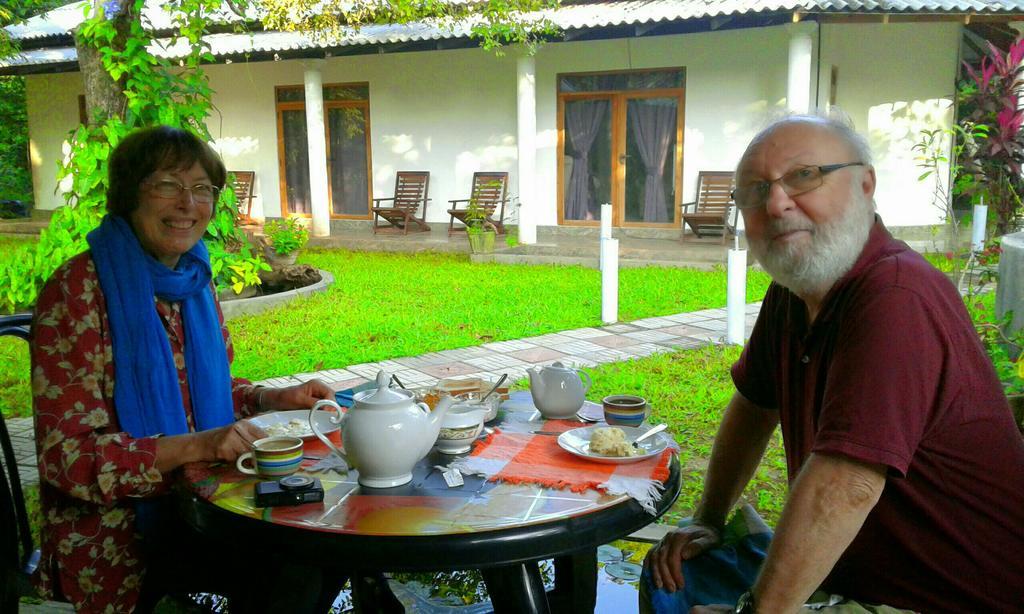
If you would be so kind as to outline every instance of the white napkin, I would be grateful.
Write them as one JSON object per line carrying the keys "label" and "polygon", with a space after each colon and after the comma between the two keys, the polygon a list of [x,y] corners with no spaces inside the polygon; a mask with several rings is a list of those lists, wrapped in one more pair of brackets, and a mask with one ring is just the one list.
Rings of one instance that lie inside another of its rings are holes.
{"label": "white napkin", "polygon": [[309,472],[316,473],[328,471],[333,469],[338,473],[342,475],[347,474],[349,468],[346,462],[341,458],[335,454],[330,454],[305,470]]}

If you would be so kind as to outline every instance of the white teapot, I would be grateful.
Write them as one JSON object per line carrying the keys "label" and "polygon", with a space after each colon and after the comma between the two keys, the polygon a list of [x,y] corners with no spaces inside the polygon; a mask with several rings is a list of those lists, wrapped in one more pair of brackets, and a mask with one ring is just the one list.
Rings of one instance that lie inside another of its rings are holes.
{"label": "white teapot", "polygon": [[[437,439],[442,421],[453,401],[450,397],[442,398],[432,413],[426,404],[414,402],[414,394],[409,390],[389,388],[390,374],[380,370],[376,379],[377,387],[357,393],[354,397],[354,406],[344,414],[339,410],[336,416],[331,416],[330,421],[341,426],[344,453],[319,431],[310,411],[310,426],[315,435],[336,454],[359,472],[358,480],[361,485],[376,488],[385,488],[403,485],[411,481],[413,468],[417,462],[427,455]],[[322,400],[313,405],[313,411],[326,405],[338,407],[334,401]]]}
{"label": "white teapot", "polygon": [[[585,395],[591,385],[590,377],[586,373],[567,367],[557,361],[548,366],[526,371],[530,379],[530,391],[535,405],[544,417],[559,419],[572,417],[582,406],[585,400]],[[581,378],[586,379],[585,384]]]}

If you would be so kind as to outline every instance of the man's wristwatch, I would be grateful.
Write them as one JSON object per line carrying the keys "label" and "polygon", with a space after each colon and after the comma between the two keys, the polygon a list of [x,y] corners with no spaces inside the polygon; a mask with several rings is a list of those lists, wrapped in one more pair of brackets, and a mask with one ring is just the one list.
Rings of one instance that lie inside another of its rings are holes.
{"label": "man's wristwatch", "polygon": [[741,595],[738,600],[735,609],[733,610],[734,614],[756,614],[755,603],[752,591],[749,590]]}

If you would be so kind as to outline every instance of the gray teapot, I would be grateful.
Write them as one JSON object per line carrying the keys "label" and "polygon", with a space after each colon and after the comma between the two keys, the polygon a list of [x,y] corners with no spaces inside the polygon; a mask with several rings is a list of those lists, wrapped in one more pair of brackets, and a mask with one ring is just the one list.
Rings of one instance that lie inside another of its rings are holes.
{"label": "gray teapot", "polygon": [[586,373],[567,367],[557,361],[548,366],[527,370],[530,380],[530,391],[535,405],[542,415],[548,418],[562,419],[574,416],[584,403],[586,393],[592,384],[590,378]]}

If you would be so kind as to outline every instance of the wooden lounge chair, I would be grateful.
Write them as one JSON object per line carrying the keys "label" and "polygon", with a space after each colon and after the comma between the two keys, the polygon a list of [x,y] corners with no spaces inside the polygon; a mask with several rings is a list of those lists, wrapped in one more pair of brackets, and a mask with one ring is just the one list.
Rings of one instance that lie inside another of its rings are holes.
{"label": "wooden lounge chair", "polygon": [[[450,216],[449,236],[454,232],[465,231],[469,203],[475,201],[478,206],[482,208],[486,217],[484,221],[494,225],[498,234],[504,234],[503,220],[505,205],[507,201],[508,172],[474,172],[470,198],[463,199],[449,200],[451,207],[447,212]],[[457,228],[453,225],[457,219],[464,225]],[[497,218],[493,217],[495,210],[499,210]]]}
{"label": "wooden lounge chair", "polygon": [[[428,201],[429,171],[398,171],[396,175],[394,196],[389,198],[375,198],[373,210],[374,214],[374,235],[382,229],[396,232],[401,229],[403,235],[407,235],[412,224],[415,231],[430,231],[430,227],[425,221],[425,212]],[[422,204],[423,210],[419,218],[416,214]],[[391,202],[391,206],[385,207],[380,205],[384,202]],[[386,224],[379,224],[381,218],[385,220]]]}
{"label": "wooden lounge chair", "polygon": [[689,226],[698,239],[705,236],[721,234],[723,245],[729,233],[735,233],[737,210],[731,196],[734,186],[734,175],[732,171],[700,171],[698,177],[696,201],[682,204],[683,238],[686,236],[685,227]]}
{"label": "wooden lounge chair", "polygon": [[236,205],[238,209],[239,219],[244,223],[248,223],[252,221],[251,212],[253,197],[253,188],[255,173],[254,171],[229,171],[230,174],[234,175],[234,181],[232,187],[237,199]]}

